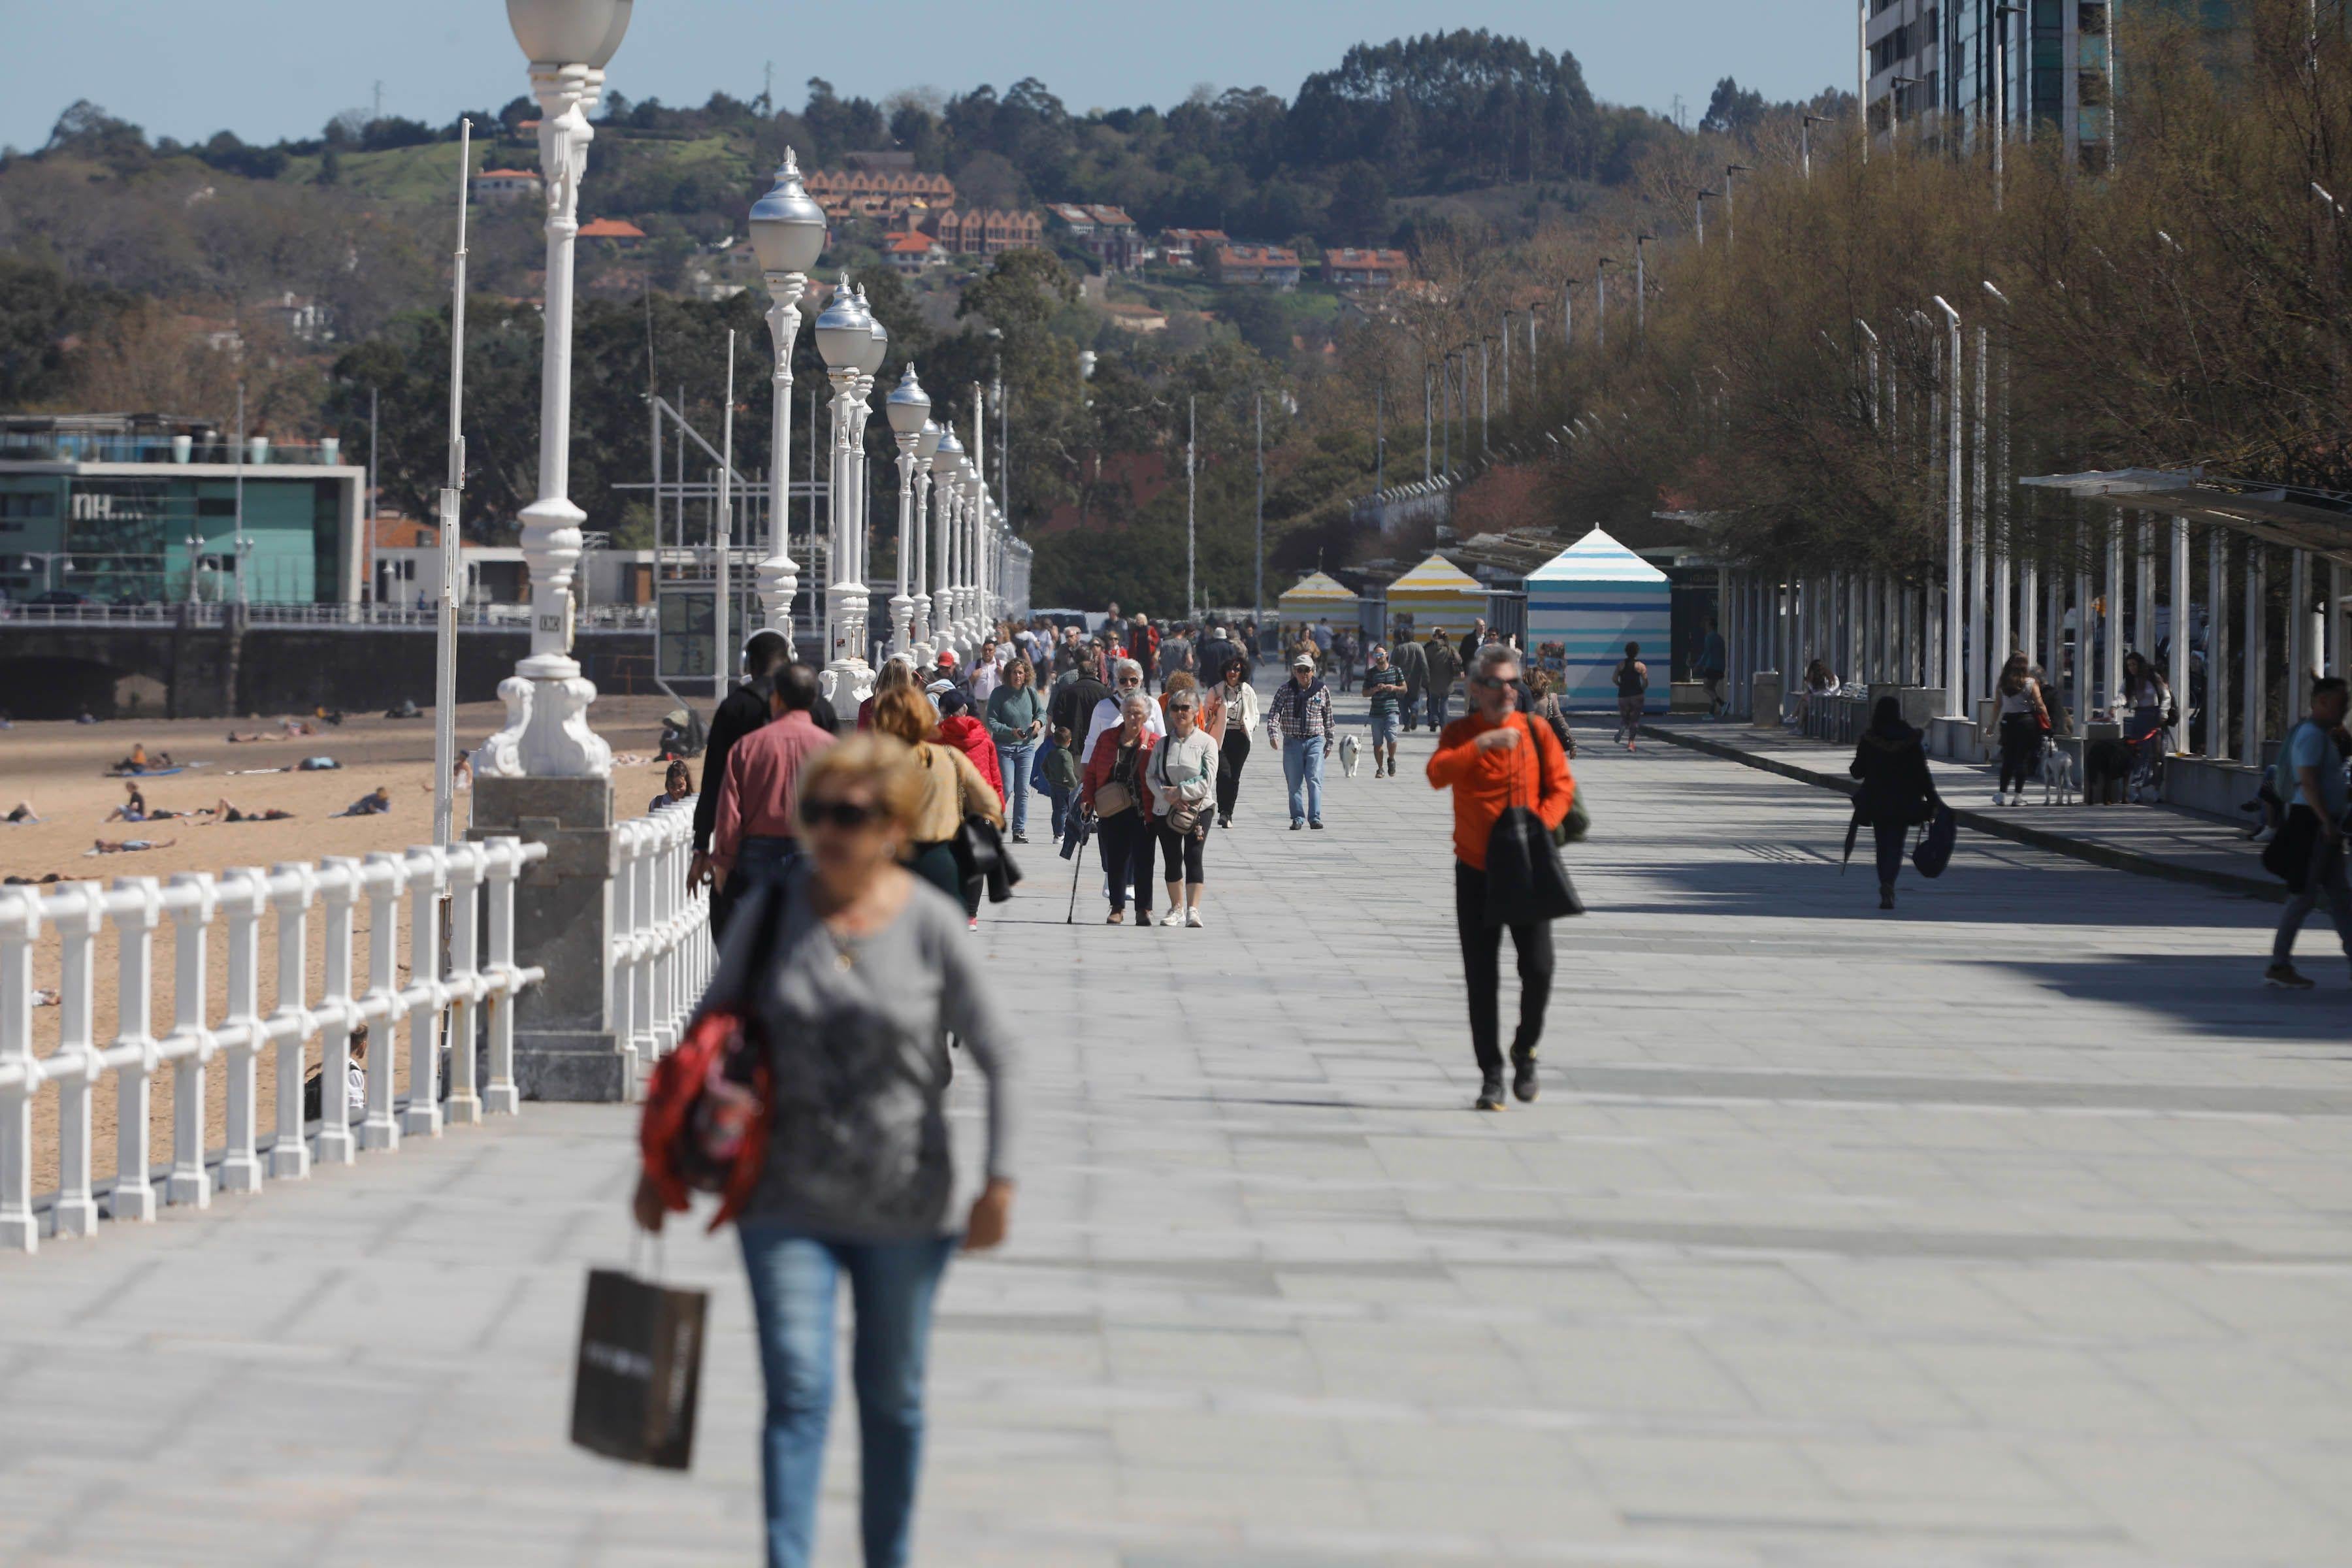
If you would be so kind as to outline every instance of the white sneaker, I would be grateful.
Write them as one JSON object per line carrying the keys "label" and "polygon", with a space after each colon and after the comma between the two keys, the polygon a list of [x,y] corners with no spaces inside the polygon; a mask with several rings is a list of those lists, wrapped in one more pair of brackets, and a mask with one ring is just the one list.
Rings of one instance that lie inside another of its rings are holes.
{"label": "white sneaker", "polygon": [[2007,801],[2003,792],[1997,789],[1992,795],[1992,803],[1997,806],[2006,805]]}
{"label": "white sneaker", "polygon": [[1196,906],[1187,911],[1184,923],[1189,929],[1203,929],[1204,923],[1201,910]]}
{"label": "white sneaker", "polygon": [[1183,911],[1179,909],[1172,909],[1158,922],[1164,928],[1176,928],[1185,924]]}

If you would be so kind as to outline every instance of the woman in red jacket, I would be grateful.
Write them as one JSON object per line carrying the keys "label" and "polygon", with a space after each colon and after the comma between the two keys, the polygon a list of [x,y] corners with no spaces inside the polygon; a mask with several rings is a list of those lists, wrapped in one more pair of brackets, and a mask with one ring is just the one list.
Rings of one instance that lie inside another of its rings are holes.
{"label": "woman in red jacket", "polygon": [[1122,924],[1129,887],[1134,889],[1139,928],[1151,930],[1151,888],[1155,845],[1152,799],[1149,786],[1147,764],[1158,738],[1146,726],[1152,701],[1138,688],[1125,696],[1120,725],[1102,731],[1087,763],[1079,795],[1082,807],[1098,817],[1099,849],[1106,874],[1110,910],[1107,924]]}
{"label": "woman in red jacket", "polygon": [[1002,804],[1007,794],[994,741],[982,722],[970,713],[969,705],[962,694],[950,689],[935,696],[941,717],[938,731],[940,742],[962,751],[972,762],[979,773],[993,787]]}

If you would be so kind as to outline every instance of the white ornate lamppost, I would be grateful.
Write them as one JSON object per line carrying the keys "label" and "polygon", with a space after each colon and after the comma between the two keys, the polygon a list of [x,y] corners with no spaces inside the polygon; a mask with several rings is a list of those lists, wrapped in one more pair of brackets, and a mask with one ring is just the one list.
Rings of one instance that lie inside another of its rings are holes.
{"label": "white ornate lamppost", "polygon": [[[863,287],[857,289],[859,306],[869,323],[869,342],[860,364],[856,394],[856,420],[851,433],[856,475],[854,489],[856,527],[854,552],[858,581],[864,582],[870,561],[872,472],[866,448],[867,428],[877,375],[887,356],[889,335],[886,327],[874,316]],[[865,656],[871,643],[868,623],[871,603],[870,590],[856,600],[853,610],[856,626],[852,655],[859,674],[859,700],[869,691],[873,673]]]}
{"label": "white ornate lamppost", "polygon": [[898,450],[897,465],[898,477],[897,553],[897,590],[889,603],[892,629],[890,650],[895,656],[909,653],[912,642],[913,600],[910,592],[910,556],[916,527],[913,515],[914,480],[918,445],[929,423],[930,399],[921,387],[913,363],[908,363],[900,384],[887,397],[886,411]]}
{"label": "white ornate lamppost", "polygon": [[855,606],[863,603],[867,590],[856,575],[855,537],[857,529],[851,430],[858,419],[854,404],[861,366],[872,348],[871,324],[845,273],[831,302],[815,322],[818,349],[826,364],[834,395],[834,430],[828,483],[829,563],[827,596],[829,641],[821,684],[827,698],[837,704],[856,685]]}
{"label": "white ornate lamppost", "polygon": [[980,641],[982,614],[980,565],[982,547],[990,501],[983,469],[985,448],[982,427],[976,423],[974,451],[967,457],[968,502],[965,512],[965,535],[962,544],[962,638],[967,654],[977,649]]}
{"label": "white ornate lamppost", "polygon": [[934,649],[956,647],[959,608],[955,569],[961,510],[963,493],[961,479],[966,464],[965,452],[950,423],[944,429],[934,459],[936,558],[931,565],[936,588],[932,606]]}
{"label": "white ornate lamppost", "polygon": [[915,500],[913,517],[914,562],[910,649],[919,668],[929,666],[935,658],[930,624],[932,598],[928,586],[930,581],[930,512],[931,474],[945,431],[938,422],[927,417],[915,447]]}
{"label": "white ornate lamppost", "polygon": [[531,88],[541,108],[540,145],[548,206],[538,497],[521,514],[521,545],[531,580],[531,651],[499,689],[509,709],[507,727],[486,745],[476,770],[488,776],[609,777],[610,748],[588,728],[586,710],[597,694],[570,654],[573,574],[582,552],[583,511],[568,499],[573,266],[580,187],[593,134],[586,115],[601,95],[604,68],[619,47],[629,23],[633,0],[508,0],[509,21],[530,62]]}
{"label": "white ornate lamppost", "polygon": [[790,416],[793,378],[791,361],[803,318],[797,305],[807,289],[807,273],[821,255],[828,226],[823,210],[804,191],[793,152],[787,148],[772,188],[751,207],[749,221],[751,240],[773,302],[766,316],[776,351],[772,381],[772,468],[770,486],[770,552],[758,570],[759,593],[767,612],[767,626],[791,638],[793,607],[798,586],[797,571],[789,552],[789,484]]}

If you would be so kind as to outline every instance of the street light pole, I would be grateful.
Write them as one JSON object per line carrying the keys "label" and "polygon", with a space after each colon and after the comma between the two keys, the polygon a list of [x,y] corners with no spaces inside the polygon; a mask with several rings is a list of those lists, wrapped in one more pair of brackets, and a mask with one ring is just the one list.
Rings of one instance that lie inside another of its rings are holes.
{"label": "street light pole", "polygon": [[856,632],[852,623],[856,602],[863,599],[866,591],[856,576],[855,469],[851,432],[858,418],[855,398],[862,363],[871,347],[871,323],[844,273],[829,304],[814,323],[818,344],[834,394],[830,469],[827,482],[829,582],[826,591],[829,631],[826,664],[821,680],[827,699],[839,704],[856,685]]}
{"label": "street light pole", "polygon": [[1636,236],[1636,304],[1637,341],[1645,337],[1645,312],[1646,292],[1645,271],[1645,247],[1654,237],[1645,234]]}
{"label": "street light pole", "polygon": [[1816,123],[1830,123],[1828,118],[1807,113],[1801,117],[1801,147],[1803,178],[1810,184],[1811,170],[1810,150],[1810,127]]}
{"label": "street light pole", "polygon": [[1720,194],[1710,189],[1702,188],[1696,191],[1694,199],[1696,241],[1698,247],[1703,249],[1705,242],[1704,202],[1711,198],[1719,198]]}
{"label": "street light pole", "polygon": [[766,314],[774,349],[772,387],[770,518],[769,554],[758,570],[759,592],[766,612],[766,625],[793,641],[793,612],[798,586],[797,570],[790,552],[788,495],[793,350],[803,321],[798,303],[805,296],[808,271],[821,256],[827,224],[822,208],[805,194],[793,151],[788,147],[771,190],[751,209],[748,226],[773,303]]}
{"label": "street light pole", "polygon": [[1727,246],[1736,249],[1736,214],[1734,176],[1738,173],[1754,172],[1749,166],[1735,163],[1727,165],[1724,193],[1727,233]]}
{"label": "street light pole", "polygon": [[581,553],[583,510],[568,499],[573,272],[579,194],[593,134],[586,113],[601,98],[604,69],[626,31],[632,6],[611,0],[565,0],[527,7],[509,6],[509,19],[530,65],[530,82],[541,110],[540,151],[548,205],[538,496],[520,514],[522,548],[531,581],[531,651],[499,689],[507,705],[507,726],[484,747],[476,771],[489,777],[610,777],[611,748],[589,728],[586,710],[597,694],[571,655],[572,582]]}
{"label": "street light pole", "polygon": [[442,580],[436,640],[435,723],[435,844],[446,848],[454,843],[454,773],[456,763],[456,691],[457,579],[462,574],[460,501],[465,468],[462,409],[467,258],[466,223],[470,168],[470,119],[461,119],[459,197],[453,272],[447,477],[439,499]]}
{"label": "street light pole", "polygon": [[1196,489],[1196,440],[1197,437],[1196,397],[1187,395],[1188,436],[1185,455],[1185,471],[1187,486],[1186,516],[1186,617],[1191,618],[1196,595],[1196,534],[1195,515]]}
{"label": "street light pole", "polygon": [[898,477],[896,592],[889,603],[892,627],[891,648],[893,655],[909,654],[913,642],[914,599],[910,591],[910,565],[919,525],[914,511],[915,474],[919,446],[929,426],[930,400],[919,384],[914,364],[908,363],[900,384],[889,395],[885,408],[898,450],[897,465]]}
{"label": "street light pole", "polygon": [[1967,659],[1962,649],[1962,604],[1964,582],[1962,551],[1962,402],[1959,393],[1962,349],[1961,317],[1940,295],[1933,300],[1946,320],[1949,342],[1946,361],[1951,367],[1951,382],[1944,394],[1948,411],[1948,443],[1947,470],[1947,573],[1945,589],[1945,645],[1943,665],[1947,717],[1965,717]]}

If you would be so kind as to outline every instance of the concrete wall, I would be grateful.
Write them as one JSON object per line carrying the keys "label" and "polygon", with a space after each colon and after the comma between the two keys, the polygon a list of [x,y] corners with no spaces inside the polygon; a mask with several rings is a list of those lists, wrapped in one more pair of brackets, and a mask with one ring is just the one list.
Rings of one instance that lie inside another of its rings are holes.
{"label": "concrete wall", "polygon": [[[425,628],[56,626],[0,623],[0,704],[19,719],[69,719],[85,705],[100,718],[144,715],[197,719],[308,710],[320,705],[360,711],[389,708],[404,698],[428,707],[433,700],[436,634]],[[574,650],[588,678],[611,695],[654,691],[655,637],[647,631],[585,631],[578,636]],[[462,703],[493,700],[498,684],[529,651],[529,633],[520,630],[466,631],[458,637],[457,698]]]}

